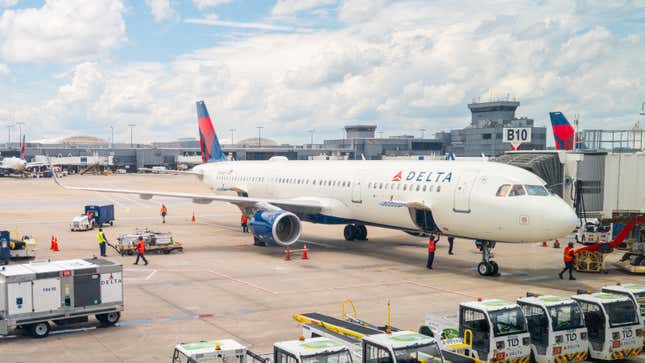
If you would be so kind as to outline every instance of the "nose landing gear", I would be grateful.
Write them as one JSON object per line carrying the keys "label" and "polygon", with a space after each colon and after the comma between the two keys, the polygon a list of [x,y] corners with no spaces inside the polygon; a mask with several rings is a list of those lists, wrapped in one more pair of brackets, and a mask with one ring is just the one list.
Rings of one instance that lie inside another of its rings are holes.
{"label": "nose landing gear", "polygon": [[499,265],[495,262],[490,259],[495,256],[491,251],[495,246],[495,241],[477,240],[476,244],[480,249],[482,253],[482,262],[479,263],[477,269],[478,273],[482,276],[499,276]]}

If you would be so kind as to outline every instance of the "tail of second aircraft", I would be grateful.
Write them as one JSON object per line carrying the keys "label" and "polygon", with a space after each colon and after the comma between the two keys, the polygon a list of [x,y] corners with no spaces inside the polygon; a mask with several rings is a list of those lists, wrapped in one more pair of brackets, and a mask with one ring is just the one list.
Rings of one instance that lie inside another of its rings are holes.
{"label": "tail of second aircraft", "polygon": [[227,160],[223,152],[204,101],[197,101],[196,103],[200,140],[200,145],[202,157],[202,161],[205,163],[210,162],[217,162]]}
{"label": "tail of second aircraft", "polygon": [[575,134],[575,130],[566,118],[562,112],[550,112],[549,114],[552,126],[555,141],[556,149],[559,150],[574,150]]}
{"label": "tail of second aircraft", "polygon": [[25,135],[23,135],[22,138],[20,148],[20,158],[23,160],[25,160],[26,146],[26,142]]}

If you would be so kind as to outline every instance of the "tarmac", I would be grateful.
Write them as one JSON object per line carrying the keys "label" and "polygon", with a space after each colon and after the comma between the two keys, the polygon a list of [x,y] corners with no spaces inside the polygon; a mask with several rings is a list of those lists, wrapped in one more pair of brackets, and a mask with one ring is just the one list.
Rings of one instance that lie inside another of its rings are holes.
{"label": "tarmac", "polygon": [[[63,190],[50,179],[0,178],[0,228],[37,236],[39,240],[37,259],[55,260],[92,257],[99,254],[95,231],[71,233],[69,225],[73,216],[81,213],[85,204],[115,204],[116,225],[103,228],[109,240],[114,242],[117,236],[143,227],[173,233],[175,240],[184,243],[185,252],[166,255],[148,254],[149,266],[133,265],[134,256],[123,257],[108,248],[108,258],[124,264],[125,310],[117,327],[98,328],[95,321],[54,332],[40,341],[18,334],[0,339],[0,362],[149,362],[170,361],[174,346],[179,343],[212,339],[233,338],[258,353],[270,353],[275,341],[298,339],[301,328],[292,318],[293,313],[318,312],[341,316],[341,300],[349,297],[357,307],[359,319],[380,324],[385,324],[387,301],[392,305],[392,324],[397,327],[416,330],[428,314],[457,319],[458,303],[482,297],[514,300],[529,291],[545,294],[572,295],[579,289],[595,289],[618,282],[643,282],[643,276],[630,275],[611,267],[608,274],[576,274],[577,281],[560,280],[557,276],[562,267],[562,250],[537,244],[498,244],[494,251],[502,276],[485,278],[479,276],[474,268],[482,257],[471,240],[455,240],[454,255],[449,255],[446,238],[439,241],[433,270],[426,270],[427,241],[398,231],[369,227],[368,241],[344,241],[342,227],[304,223],[301,241],[292,247],[298,250],[306,242],[309,260],[302,260],[299,253],[292,253],[292,261],[284,261],[284,247],[254,247],[251,235],[242,233],[239,225],[240,211],[233,205],[218,203],[206,205],[192,204],[190,200],[164,199],[141,200],[134,196]],[[69,176],[60,180],[67,185],[100,186],[145,190],[208,193],[209,189],[192,176],[166,175],[115,175],[111,176]],[[50,235],[58,236],[60,252],[49,251]],[[161,224],[160,204],[165,202],[169,211],[166,224]],[[612,254],[610,261],[618,259],[619,254]],[[190,221],[194,212],[197,221]]]}

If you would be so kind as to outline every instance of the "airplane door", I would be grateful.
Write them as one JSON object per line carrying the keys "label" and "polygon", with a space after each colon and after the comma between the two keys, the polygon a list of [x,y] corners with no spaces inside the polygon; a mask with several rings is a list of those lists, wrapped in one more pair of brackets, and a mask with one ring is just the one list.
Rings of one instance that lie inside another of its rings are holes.
{"label": "airplane door", "polygon": [[352,184],[352,202],[355,203],[362,203],[362,184],[360,179],[355,179]]}
{"label": "airplane door", "polygon": [[460,177],[458,182],[454,190],[453,205],[453,211],[461,213],[470,213],[470,201],[471,195],[477,176],[476,174],[465,174]]}

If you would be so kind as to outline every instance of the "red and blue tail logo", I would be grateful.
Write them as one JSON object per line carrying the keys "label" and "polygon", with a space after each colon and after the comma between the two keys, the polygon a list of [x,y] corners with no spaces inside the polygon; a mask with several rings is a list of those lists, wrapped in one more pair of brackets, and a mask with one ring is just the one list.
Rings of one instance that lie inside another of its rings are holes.
{"label": "red and blue tail logo", "polygon": [[556,149],[559,150],[574,150],[575,131],[564,115],[560,112],[550,112],[549,114],[552,126],[555,141]]}
{"label": "red and blue tail logo", "polygon": [[203,163],[223,161],[227,159],[223,152],[205,104],[204,101],[197,101],[196,103],[200,140],[200,144],[202,159]]}
{"label": "red and blue tail logo", "polygon": [[20,158],[23,160],[25,160],[26,146],[26,135],[23,135],[22,138],[20,148]]}

